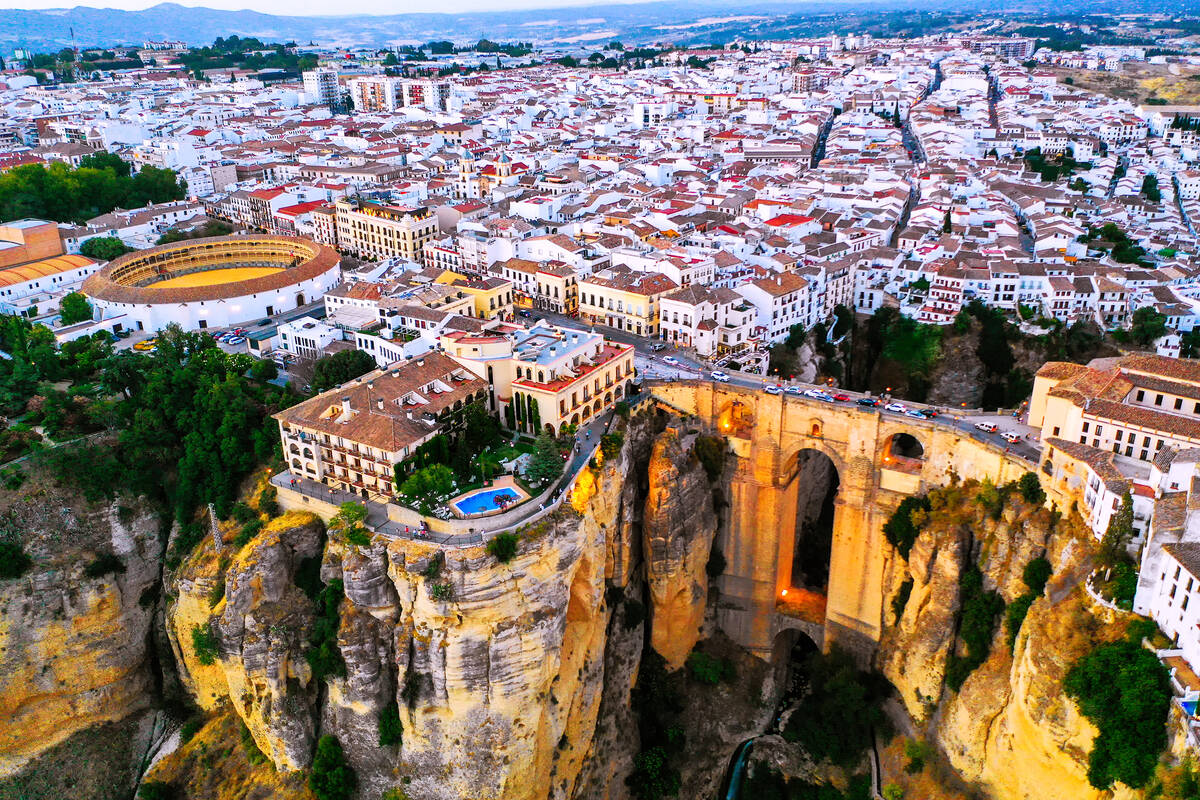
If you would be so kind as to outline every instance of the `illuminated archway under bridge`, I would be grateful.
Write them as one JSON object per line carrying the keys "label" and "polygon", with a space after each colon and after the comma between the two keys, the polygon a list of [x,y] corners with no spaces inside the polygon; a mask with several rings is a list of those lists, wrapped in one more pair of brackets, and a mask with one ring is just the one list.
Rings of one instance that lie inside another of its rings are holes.
{"label": "illuminated archway under bridge", "polygon": [[[873,651],[881,635],[888,598],[883,595],[894,554],[881,533],[883,525],[903,498],[958,479],[989,477],[998,483],[1017,479],[1032,466],[997,446],[973,439],[963,431],[940,422],[886,414],[849,404],[837,404],[702,381],[660,383],[651,381],[645,387],[666,406],[697,418],[726,438],[732,452],[728,516],[719,539],[727,567],[719,579],[718,623],[729,636],[762,657],[768,657],[777,635],[787,629],[799,630],[826,646],[835,641],[865,657]],[[828,551],[828,564],[815,562]]]}

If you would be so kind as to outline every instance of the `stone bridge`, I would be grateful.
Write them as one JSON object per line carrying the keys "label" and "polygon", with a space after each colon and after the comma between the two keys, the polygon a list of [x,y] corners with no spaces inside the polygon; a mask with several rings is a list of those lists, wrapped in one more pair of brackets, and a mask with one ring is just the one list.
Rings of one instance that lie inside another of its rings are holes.
{"label": "stone bridge", "polygon": [[[726,436],[736,457],[722,542],[727,567],[719,580],[718,622],[729,636],[762,657],[769,657],[782,630],[801,630],[824,648],[834,641],[864,657],[872,653],[882,634],[893,551],[881,529],[902,498],[959,479],[988,477],[998,483],[1014,480],[1035,466],[997,446],[980,441],[947,423],[884,413],[868,408],[767,393],[730,385],[693,381],[647,385],[653,396],[675,410],[695,415],[702,423]],[[797,547],[816,508],[832,499],[832,542],[828,544],[828,588],[823,594],[797,585]]]}

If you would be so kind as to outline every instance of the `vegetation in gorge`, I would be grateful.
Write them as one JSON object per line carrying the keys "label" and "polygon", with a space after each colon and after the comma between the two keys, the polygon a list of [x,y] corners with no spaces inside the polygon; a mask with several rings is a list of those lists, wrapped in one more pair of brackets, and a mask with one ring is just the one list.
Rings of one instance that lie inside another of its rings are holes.
{"label": "vegetation in gorge", "polygon": [[683,698],[680,688],[680,674],[667,672],[665,659],[648,647],[644,652],[632,696],[631,705],[637,716],[641,747],[634,759],[634,772],[625,780],[633,796],[643,800],[659,800],[677,795],[681,785],[681,775],[676,762],[683,749],[685,738],[684,730],[677,724],[678,716],[683,709]]}
{"label": "vegetation in gorge", "polygon": [[959,691],[968,676],[988,658],[997,619],[1005,608],[1005,603],[996,591],[984,591],[982,574],[976,564],[971,564],[960,576],[961,603],[957,636],[965,651],[963,655],[953,652],[948,656],[946,670],[946,683],[955,692]]}
{"label": "vegetation in gorge", "polygon": [[889,723],[881,705],[891,692],[891,685],[880,674],[859,671],[851,655],[835,646],[828,653],[814,652],[805,659],[801,668],[809,689],[789,718],[783,734],[786,740],[799,743],[816,762],[826,761],[844,768],[853,768],[870,745],[872,731],[887,733]]}
{"label": "vegetation in gorge", "polygon": [[930,509],[930,502],[927,496],[906,496],[885,524],[883,530],[886,539],[906,560],[920,530],[920,523],[924,516]]}
{"label": "vegetation in gorge", "polygon": [[1052,573],[1051,563],[1042,556],[1029,561],[1023,570],[1022,578],[1027,591],[1010,603],[1005,613],[1005,637],[1010,653],[1014,650],[1016,638],[1032,603],[1043,594],[1047,582]]}
{"label": "vegetation in gorge", "polygon": [[319,738],[308,782],[310,788],[319,800],[347,800],[356,784],[354,772],[347,761],[340,743],[335,736],[327,734]]}
{"label": "vegetation in gorge", "polygon": [[337,643],[337,634],[341,619],[339,611],[344,594],[343,582],[339,579],[332,579],[318,594],[316,600],[318,614],[308,640],[308,645],[304,655],[312,670],[314,679],[319,682],[330,676],[345,676],[345,663]]}
{"label": "vegetation in gorge", "polygon": [[1140,644],[1142,630],[1139,625],[1123,639],[1099,645],[1073,664],[1063,683],[1064,692],[1077,703],[1082,712],[1098,729],[1089,757],[1088,780],[1096,789],[1107,790],[1117,781],[1133,788],[1143,787],[1151,780],[1160,755],[1167,746],[1166,726],[1171,695],[1167,670],[1153,653]]}
{"label": "vegetation in gorge", "polygon": [[871,800],[871,785],[870,776],[865,774],[851,778],[848,787],[843,791],[832,785],[812,783],[796,778],[787,778],[775,769],[759,763],[747,773],[741,787],[741,797],[756,800]]}

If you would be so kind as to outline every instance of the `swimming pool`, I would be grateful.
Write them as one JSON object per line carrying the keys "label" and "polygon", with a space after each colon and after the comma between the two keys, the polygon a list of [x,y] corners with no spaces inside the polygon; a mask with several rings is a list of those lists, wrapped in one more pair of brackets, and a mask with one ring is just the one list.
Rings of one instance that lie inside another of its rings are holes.
{"label": "swimming pool", "polygon": [[514,502],[521,499],[521,494],[509,487],[481,490],[453,502],[454,507],[462,514],[467,515],[499,510],[501,506],[496,503],[497,498],[506,498]]}

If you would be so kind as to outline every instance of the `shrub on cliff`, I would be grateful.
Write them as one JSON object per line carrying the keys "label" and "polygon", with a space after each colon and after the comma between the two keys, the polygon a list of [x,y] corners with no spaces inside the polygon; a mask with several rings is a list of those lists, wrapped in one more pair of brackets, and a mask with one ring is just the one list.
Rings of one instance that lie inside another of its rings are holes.
{"label": "shrub on cliff", "polygon": [[735,665],[731,661],[713,656],[701,651],[693,651],[687,658],[686,663],[691,677],[698,682],[709,685],[719,685],[722,681],[731,682],[736,679],[737,674]]}
{"label": "shrub on cliff", "polygon": [[219,641],[209,625],[196,624],[192,627],[191,636],[194,651],[199,662],[203,665],[211,665],[215,663],[219,654],[218,649]]}
{"label": "shrub on cliff", "polygon": [[337,635],[340,624],[340,605],[344,595],[343,581],[334,578],[320,592],[317,597],[318,615],[309,638],[305,657],[312,669],[314,679],[319,682],[324,680],[329,676],[345,676],[345,663],[337,643]]}
{"label": "shrub on cliff", "polygon": [[160,781],[148,781],[139,786],[137,794],[138,800],[174,800],[176,794],[173,788],[170,784]]}
{"label": "shrub on cliff", "polygon": [[403,728],[399,717],[398,708],[395,703],[387,703],[379,714],[378,723],[379,742],[380,746],[389,746],[401,744]]}
{"label": "shrub on cliff", "polygon": [[903,499],[895,511],[884,526],[883,530],[887,541],[895,547],[903,558],[907,559],[909,553],[920,531],[919,525],[914,521],[914,513],[930,511],[930,502],[928,497],[919,497],[911,496]]}
{"label": "shrub on cliff", "polygon": [[31,567],[33,562],[24,551],[20,543],[11,538],[0,540],[0,579],[13,579],[21,576]]}
{"label": "shrub on cliff", "polygon": [[715,436],[699,436],[696,441],[694,449],[697,456],[707,475],[710,482],[715,482],[720,476],[723,470],[727,449],[727,444],[723,438]]}
{"label": "shrub on cliff", "polygon": [[1100,645],[1074,663],[1063,682],[1064,693],[1076,701],[1081,711],[1098,729],[1089,757],[1088,778],[1091,786],[1105,791],[1118,781],[1132,788],[1140,788],[1150,780],[1160,755],[1167,745],[1166,727],[1171,695],[1167,670],[1153,653],[1138,644],[1127,639]]}
{"label": "shrub on cliff", "polygon": [[347,761],[342,748],[335,736],[326,734],[318,742],[308,782],[310,788],[319,800],[348,800],[356,783],[354,773]]}
{"label": "shrub on cliff", "polygon": [[1045,502],[1046,496],[1039,479],[1036,473],[1027,470],[1017,481],[1017,488],[1025,501],[1032,504],[1040,505]]}
{"label": "shrub on cliff", "polygon": [[488,541],[486,548],[488,553],[495,558],[501,563],[508,563],[515,557],[519,540],[517,534],[505,532],[497,535]]}
{"label": "shrub on cliff", "polygon": [[1005,601],[994,591],[984,591],[982,574],[977,566],[973,564],[960,576],[961,602],[958,636],[965,646],[966,654],[961,656],[953,652],[947,659],[946,682],[954,692],[959,691],[969,674],[987,659],[997,618],[1005,609]]}

